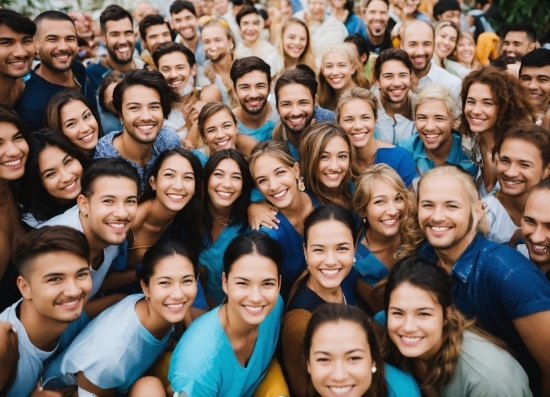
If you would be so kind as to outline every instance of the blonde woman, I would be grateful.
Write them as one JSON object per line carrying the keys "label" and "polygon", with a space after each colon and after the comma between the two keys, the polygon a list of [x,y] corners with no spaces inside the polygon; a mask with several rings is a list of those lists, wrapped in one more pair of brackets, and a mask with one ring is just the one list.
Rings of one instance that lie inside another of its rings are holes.
{"label": "blonde woman", "polygon": [[357,87],[368,89],[370,85],[368,81],[362,72],[362,67],[358,59],[348,45],[342,43],[329,46],[323,54],[318,75],[319,86],[318,93],[318,97],[320,106],[326,109],[335,110],[338,101],[341,94],[348,88]]}
{"label": "blonde woman", "polygon": [[446,69],[455,74],[462,79],[465,77],[471,72],[480,68],[481,64],[475,59],[476,49],[476,44],[473,36],[468,32],[461,32],[455,49],[446,61]]}
{"label": "blonde woman", "polygon": [[435,33],[434,40],[434,54],[433,59],[436,64],[441,67],[446,68],[447,57],[451,55],[455,49],[460,32],[459,28],[451,21],[439,21],[434,28]]}

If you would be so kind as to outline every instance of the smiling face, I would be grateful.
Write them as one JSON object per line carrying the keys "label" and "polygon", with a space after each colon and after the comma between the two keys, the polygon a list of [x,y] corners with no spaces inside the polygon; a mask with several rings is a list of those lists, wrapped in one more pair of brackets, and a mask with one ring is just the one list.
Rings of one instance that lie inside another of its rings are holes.
{"label": "smiling face", "polygon": [[83,169],[80,162],[59,148],[54,146],[47,146],[40,153],[38,159],[39,171],[43,185],[48,194],[60,201],[67,200],[75,200],[81,192],[81,185],[80,185]]}
{"label": "smiling face", "polygon": [[194,195],[196,190],[194,172],[190,163],[187,159],[179,155],[172,155],[164,160],[159,169],[157,178],[151,177],[150,182],[151,187],[156,191],[156,199],[171,211],[176,212],[180,211],[187,205]]}
{"label": "smiling face", "polygon": [[329,291],[339,288],[343,280],[349,273],[353,264],[355,248],[351,230],[344,224],[338,221],[332,220],[327,220],[315,224],[309,228],[307,239],[307,245],[304,246],[304,252],[308,266],[309,274],[309,282],[311,282],[317,294],[321,294],[321,291]]}
{"label": "smiling face", "polygon": [[299,192],[297,188],[296,180],[299,176],[299,170],[297,162],[293,168],[291,168],[284,164],[276,157],[267,154],[258,157],[254,163],[252,173],[256,185],[268,202],[277,208],[284,209],[290,205]]}
{"label": "smiling face", "polygon": [[75,25],[68,21],[63,21],[43,19],[39,23],[36,37],[36,41],[38,53],[41,63],[50,70],[57,72],[66,72],[70,69],[78,51],[77,36]]}
{"label": "smiling face", "polygon": [[115,21],[107,21],[105,25],[105,33],[102,37],[106,45],[108,53],[111,59],[118,64],[125,65],[132,62],[133,53],[135,45],[135,35],[133,30],[132,23],[128,18]]}
{"label": "smiling face", "polygon": [[20,275],[17,282],[24,299],[32,301],[32,306],[39,316],[52,320],[67,323],[77,320],[81,314],[92,288],[92,281],[89,264],[86,259],[69,252],[50,252],[39,255],[32,260],[32,270],[27,280]]}
{"label": "smiling face", "polygon": [[281,121],[287,132],[297,135],[300,135],[304,129],[310,125],[313,119],[315,102],[309,90],[306,86],[299,84],[289,84],[280,88],[277,95],[277,108]]}
{"label": "smiling face", "polygon": [[355,148],[362,148],[366,146],[373,137],[376,123],[372,106],[368,101],[361,99],[353,99],[344,104],[341,108],[339,124],[346,132],[349,136],[352,144]]}
{"label": "smiling face", "polygon": [[495,133],[495,127],[498,120],[498,108],[495,103],[492,91],[488,85],[480,83],[475,83],[470,86],[464,108],[464,113],[469,124],[470,130],[474,133]]}
{"label": "smiling face", "polygon": [[227,311],[237,318],[241,322],[247,325],[257,326],[263,321],[272,310],[277,302],[279,292],[280,282],[276,264],[269,258],[256,254],[250,254],[239,257],[232,265],[229,274],[222,273],[222,285],[223,291],[228,295]]}
{"label": "smiling face", "polygon": [[388,8],[389,8],[387,3],[381,0],[375,0],[370,2],[364,12],[365,22],[367,26],[367,32],[369,37],[374,38],[379,38],[384,35],[389,19]]}
{"label": "smiling face", "polygon": [[282,41],[283,51],[285,55],[293,59],[298,59],[304,53],[307,43],[307,33],[304,27],[297,23],[292,23],[284,30],[283,35]]}
{"label": "smiling face", "polygon": [[138,187],[135,181],[122,177],[113,177],[103,176],[96,179],[93,183],[93,191],[89,198],[79,194],[77,201],[79,207],[82,214],[86,213],[88,216],[81,216],[85,233],[89,242],[91,238],[106,246],[111,245],[119,245],[125,241],[127,234],[131,227],[137,211],[137,201]]}
{"label": "smiling face", "polygon": [[5,24],[0,24],[0,75],[13,79],[21,78],[29,73],[35,53],[35,41],[31,35],[18,33],[12,30]]}
{"label": "smiling face", "polygon": [[521,70],[521,74],[519,78],[522,84],[528,89],[530,97],[531,103],[541,111],[546,112],[550,98],[550,65],[540,67],[524,66]]}
{"label": "smiling face", "polygon": [[549,206],[550,200],[550,190],[546,189],[535,189],[528,197],[526,201],[521,224],[522,234],[525,240],[529,253],[530,260],[544,271],[550,270],[550,210]]}
{"label": "smiling face", "polygon": [[[342,320],[337,322],[328,322],[318,327],[312,336],[310,352],[307,362],[307,369],[311,376],[311,381],[316,391],[323,397],[360,397],[365,395],[372,383],[372,368],[377,365],[372,359],[367,336],[363,328],[354,322]],[[333,337],[338,334],[338,338]]]}
{"label": "smiling face", "polygon": [[443,59],[449,56],[455,48],[456,46],[458,34],[456,29],[451,26],[445,26],[440,29],[437,33],[435,37],[435,51],[439,59]]}
{"label": "smiling face", "polygon": [[520,58],[527,53],[531,51],[536,47],[536,43],[530,41],[529,37],[525,31],[509,31],[506,35],[503,41],[502,48],[502,54],[511,57]]}
{"label": "smiling face", "polygon": [[324,58],[324,62],[322,66],[322,73],[328,83],[334,90],[339,91],[355,86],[355,84],[352,78],[352,74],[356,72],[356,65],[350,62],[348,58],[343,53],[337,52],[330,52]]}
{"label": "smiling face", "polygon": [[158,62],[158,69],[163,75],[169,86],[177,92],[180,93],[185,87],[188,84],[190,77],[195,76],[197,69],[196,65],[190,66],[187,58],[184,53],[177,51],[162,56]]}
{"label": "smiling face", "polygon": [[240,21],[240,25],[239,26],[242,37],[245,43],[251,46],[258,40],[263,25],[261,16],[255,13],[244,15]]}
{"label": "smiling face", "polygon": [[417,358],[423,361],[427,361],[435,355],[442,346],[444,321],[443,308],[429,292],[408,283],[402,283],[392,291],[390,297],[387,322],[388,334],[403,356],[410,358]]}
{"label": "smiling face", "polygon": [[123,127],[123,132],[127,133],[131,139],[141,144],[151,144],[156,138],[163,123],[164,117],[159,93],[154,89],[140,85],[136,85],[127,88],[123,93],[122,104],[122,115],[121,120]]}
{"label": "smiling face", "polygon": [[241,170],[235,160],[231,159],[223,159],[218,165],[208,180],[208,193],[212,205],[217,208],[223,209],[231,207],[241,194],[243,186],[243,178]]}
{"label": "smiling face", "polygon": [[204,136],[206,144],[207,144],[211,154],[220,149],[224,149],[235,148],[235,145],[237,133],[237,127],[232,116],[229,113],[228,109],[222,109],[207,119],[204,123]]}
{"label": "smiling face", "polygon": [[260,114],[266,106],[269,93],[269,87],[266,74],[263,72],[258,70],[254,70],[245,74],[236,80],[235,88],[235,92],[242,108],[245,112],[254,115]]}
{"label": "smiling face", "polygon": [[350,149],[346,141],[341,136],[333,136],[327,143],[325,148],[319,157],[319,161],[317,173],[317,178],[322,185],[328,190],[339,188],[349,169],[350,165]]}
{"label": "smiling face", "polygon": [[185,9],[180,12],[176,14],[171,14],[172,22],[173,29],[181,35],[183,39],[189,41],[194,39],[197,33],[198,21],[195,15],[194,15],[188,10]]}
{"label": "smiling face", "polygon": [[145,295],[148,299],[148,305],[150,316],[155,320],[161,323],[165,322],[173,324],[180,323],[184,318],[188,310],[191,306],[196,296],[197,290],[197,279],[196,281],[193,265],[189,259],[180,255],[175,254],[163,258],[154,266],[154,271],[147,286],[142,280],[141,285]]}
{"label": "smiling face", "polygon": [[99,127],[96,119],[91,111],[86,104],[78,100],[74,100],[67,103],[61,108],[60,115],[62,128],[62,132],[78,147],[86,151],[91,151],[96,147],[99,136]]}
{"label": "smiling face", "polygon": [[24,174],[25,163],[27,159],[29,151],[28,145],[22,134],[15,125],[7,122],[0,122],[0,180],[11,181],[21,178]]}
{"label": "smiling face", "polygon": [[157,49],[159,45],[163,43],[172,41],[171,34],[167,24],[163,23],[158,25],[153,25],[146,29],[145,38],[142,38],[145,47],[151,54]]}
{"label": "smiling face", "polygon": [[217,25],[211,25],[202,30],[201,37],[206,56],[213,62],[220,62],[225,56],[229,54],[232,43],[225,28]]}
{"label": "smiling face", "polygon": [[467,37],[460,37],[457,43],[456,55],[458,62],[469,67],[471,67],[475,57],[475,46],[473,42]]}
{"label": "smiling face", "polygon": [[384,238],[395,236],[399,231],[401,226],[401,222],[406,211],[405,197],[387,181],[381,178],[377,178],[373,183],[369,201],[362,216],[366,218],[366,222],[369,226],[369,233],[375,233]]}
{"label": "smiling face", "polygon": [[311,20],[320,22],[324,19],[326,11],[326,0],[308,0],[307,5],[308,3],[308,12],[311,19]]}
{"label": "smiling face", "polygon": [[426,150],[429,151],[436,151],[443,147],[448,147],[449,152],[452,146],[452,128],[455,121],[449,111],[447,106],[443,100],[433,100],[417,106],[415,118],[415,126]]}
{"label": "smiling face", "polygon": [[418,73],[425,73],[429,68],[434,50],[434,40],[433,31],[431,27],[424,23],[417,23],[412,27],[408,27],[403,34],[403,39],[401,46],[408,54],[412,64],[413,70]]}
{"label": "smiling face", "polygon": [[383,63],[380,70],[380,76],[377,81],[380,91],[381,98],[390,103],[402,103],[407,98],[411,85],[411,72],[404,63],[398,60],[390,60]]}
{"label": "smiling face", "polygon": [[506,195],[515,196],[520,196],[526,194],[530,188],[539,183],[541,179],[547,176],[549,172],[549,167],[544,167],[540,149],[533,143],[525,140],[509,138],[503,142],[499,152],[496,156],[497,160],[496,165],[497,178],[501,186],[501,192]]}

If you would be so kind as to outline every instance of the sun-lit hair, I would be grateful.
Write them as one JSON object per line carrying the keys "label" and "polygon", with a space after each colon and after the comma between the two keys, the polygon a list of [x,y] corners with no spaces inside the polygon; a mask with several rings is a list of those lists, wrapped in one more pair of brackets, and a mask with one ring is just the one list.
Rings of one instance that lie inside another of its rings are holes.
{"label": "sun-lit hair", "polygon": [[264,141],[257,144],[252,151],[248,159],[250,172],[254,179],[254,166],[257,159],[264,155],[269,155],[277,159],[283,163],[286,167],[290,168],[294,167],[296,163],[289,151],[285,143],[276,141]]}
{"label": "sun-lit hair", "polygon": [[470,65],[470,69],[476,70],[480,68],[482,66],[480,62],[476,59],[475,54],[475,50],[476,44],[475,40],[473,36],[470,32],[465,31],[461,31],[459,36],[457,40],[457,44],[455,48],[448,58],[457,62],[458,62],[458,55],[457,57],[458,45],[459,41],[464,38],[471,42],[474,48],[474,52],[472,56],[472,61]]}
{"label": "sun-lit hair", "polygon": [[[411,201],[408,200],[408,191],[403,181],[397,172],[386,164],[377,164],[368,168],[360,175],[356,181],[356,191],[353,200],[353,207],[355,211],[361,218],[366,219],[368,205],[374,195],[374,183],[378,180],[382,180],[391,186],[403,199],[405,207],[400,223],[399,231],[402,242],[402,246],[395,257],[400,258],[415,254],[424,239],[417,220],[416,209]],[[362,228],[362,232],[366,232],[369,227],[368,223],[364,222]]]}
{"label": "sun-lit hair", "polygon": [[339,124],[341,116],[342,107],[349,102],[356,99],[360,99],[370,104],[373,110],[374,118],[377,119],[379,104],[378,100],[374,94],[366,88],[357,87],[353,87],[344,91],[338,100],[335,112],[336,120]]}
{"label": "sun-lit hair", "polygon": [[272,77],[277,78],[284,70],[284,63],[285,55],[283,47],[283,40],[285,32],[290,26],[294,25],[298,25],[302,26],[305,30],[306,34],[306,42],[304,50],[300,57],[299,56],[297,64],[304,64],[308,66],[315,71],[316,67],[315,62],[315,57],[313,53],[311,42],[311,37],[306,23],[299,19],[294,17],[292,17],[285,21],[284,21],[278,34],[276,40],[276,45],[277,53],[283,61],[283,68],[280,70],[272,70]]}
{"label": "sun-lit hair", "polygon": [[471,175],[458,166],[447,164],[434,168],[423,174],[419,181],[417,192],[417,202],[419,202],[422,185],[426,183],[426,181],[433,177],[453,178],[459,181],[466,191],[469,198],[471,210],[472,225],[476,230],[481,232],[485,235],[487,235],[489,230],[489,224],[483,213],[480,217],[475,210],[476,205],[480,202],[479,194],[474,180]]}
{"label": "sun-lit hair", "polygon": [[209,20],[202,26],[201,31],[203,31],[209,27],[216,26],[218,26],[224,29],[226,33],[228,41],[229,40],[233,44],[233,48],[230,49],[233,50],[235,41],[234,36],[226,21],[222,19],[214,18]]}
{"label": "sun-lit hair", "polygon": [[442,85],[437,83],[433,83],[420,90],[420,91],[415,98],[414,97],[412,102],[413,112],[416,117],[416,109],[421,105],[431,102],[439,100],[443,102],[446,106],[449,113],[455,120],[458,116],[458,110],[455,98],[451,92],[448,88]]}
{"label": "sun-lit hair", "polygon": [[338,53],[344,56],[347,61],[352,65],[355,66],[355,71],[352,75],[351,78],[357,87],[366,88],[366,89],[370,88],[370,84],[362,72],[362,66],[350,47],[343,43],[330,45],[324,52],[321,59],[321,65],[318,74],[319,87],[318,92],[318,97],[320,106],[327,109],[335,109],[337,104],[338,96],[336,92],[328,82],[323,73],[323,71],[327,56],[332,53]]}
{"label": "sun-lit hair", "polygon": [[321,205],[334,204],[325,191],[323,184],[317,177],[322,154],[326,149],[327,145],[332,138],[339,137],[343,139],[347,145],[349,155],[348,159],[349,163],[348,169],[342,181],[340,186],[347,201],[351,203],[353,195],[350,184],[353,178],[352,167],[352,161],[354,154],[354,149],[349,137],[342,127],[335,123],[331,122],[312,123],[303,133],[299,149],[300,168],[304,179],[305,186],[317,199]]}

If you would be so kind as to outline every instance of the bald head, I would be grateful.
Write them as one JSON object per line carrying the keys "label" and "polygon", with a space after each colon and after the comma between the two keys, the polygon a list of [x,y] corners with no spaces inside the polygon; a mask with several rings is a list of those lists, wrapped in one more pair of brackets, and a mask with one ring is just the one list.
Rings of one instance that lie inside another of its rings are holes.
{"label": "bald head", "polygon": [[415,20],[406,25],[403,30],[401,36],[401,48],[406,51],[411,61],[415,73],[419,78],[424,76],[429,71],[430,63],[434,50],[434,29],[429,23],[419,20]]}
{"label": "bald head", "polygon": [[435,35],[434,27],[430,24],[424,21],[420,20],[414,20],[405,25],[400,35],[402,43],[406,40],[406,35],[410,32],[416,32],[420,36],[427,37],[425,38],[431,37],[433,42]]}

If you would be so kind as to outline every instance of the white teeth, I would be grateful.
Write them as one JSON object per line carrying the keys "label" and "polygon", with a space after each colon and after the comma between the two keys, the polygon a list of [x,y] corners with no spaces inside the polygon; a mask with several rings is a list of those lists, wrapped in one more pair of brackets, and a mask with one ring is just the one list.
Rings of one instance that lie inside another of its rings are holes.
{"label": "white teeth", "polygon": [[351,390],[352,386],[338,387],[337,387],[332,386],[328,388],[335,394],[344,394]]}
{"label": "white teeth", "polygon": [[122,229],[124,228],[126,224],[124,223],[108,223],[109,226],[117,229]]}
{"label": "white teeth", "polygon": [[73,301],[67,302],[62,303],[62,306],[70,306],[74,305],[79,301],[77,300]]}
{"label": "white teeth", "polygon": [[389,225],[395,225],[397,223],[397,219],[391,219],[387,220],[384,220],[380,221],[384,224]]}
{"label": "white teeth", "polygon": [[182,307],[183,307],[184,303],[180,303],[176,304],[171,304],[165,305],[170,309],[178,309]]}
{"label": "white teeth", "polygon": [[450,229],[449,227],[445,227],[441,226],[441,227],[436,226],[432,226],[431,229],[437,232],[440,232],[445,231]]}
{"label": "white teeth", "polygon": [[425,134],[426,138],[430,139],[434,139],[434,138],[438,137],[438,134]]}
{"label": "white teeth", "polygon": [[544,250],[545,254],[548,250],[548,246],[538,245],[534,244],[532,245],[534,250],[539,251],[540,251]]}
{"label": "white teeth", "polygon": [[81,138],[80,139],[80,140],[85,141],[89,141],[93,138],[94,134],[93,132]]}
{"label": "white teeth", "polygon": [[522,181],[511,181],[504,179],[505,183],[509,185],[516,185],[522,183]]}
{"label": "white teeth", "polygon": [[155,126],[153,125],[141,125],[136,127],[140,129],[140,130],[144,130],[146,131],[150,130]]}
{"label": "white teeth", "polygon": [[365,132],[361,132],[363,133],[355,133],[351,134],[354,139],[358,139],[358,140],[363,138],[368,134]]}
{"label": "white teeth", "polygon": [[340,174],[340,172],[335,172],[337,173],[325,173],[325,175],[328,179],[332,179],[334,180],[338,179],[338,178]]}
{"label": "white teeth", "polygon": [[336,274],[341,270],[339,269],[330,269],[332,270],[327,269],[323,269],[319,271],[325,275],[331,276]]}
{"label": "white teeth", "polygon": [[21,159],[17,159],[17,160],[1,163],[2,165],[7,166],[16,166],[20,164],[21,163]]}
{"label": "white teeth", "polygon": [[167,194],[168,197],[175,200],[179,200],[183,198],[184,197],[183,195],[173,194]]}
{"label": "white teeth", "polygon": [[423,338],[419,337],[409,337],[401,336],[401,337],[405,342],[410,343],[415,343],[421,340]]}
{"label": "white teeth", "polygon": [[228,139],[226,140],[225,140],[215,143],[218,147],[224,147],[229,143],[229,139]]}
{"label": "white teeth", "polygon": [[223,197],[228,198],[232,196],[234,194],[230,192],[216,191],[217,194]]}
{"label": "white teeth", "polygon": [[272,195],[272,197],[276,198],[280,198],[284,196],[286,193],[288,189],[286,189],[276,194]]}
{"label": "white teeth", "polygon": [[244,306],[246,310],[255,313],[257,313],[261,311],[263,307],[261,306],[257,307],[251,306]]}
{"label": "white teeth", "polygon": [[76,186],[77,180],[74,181],[70,184],[64,187],[62,190],[69,190]]}

